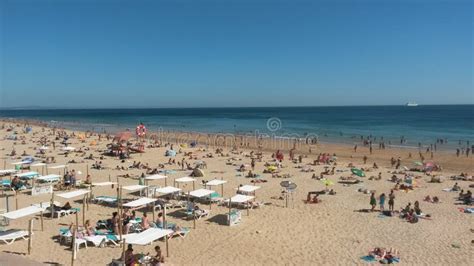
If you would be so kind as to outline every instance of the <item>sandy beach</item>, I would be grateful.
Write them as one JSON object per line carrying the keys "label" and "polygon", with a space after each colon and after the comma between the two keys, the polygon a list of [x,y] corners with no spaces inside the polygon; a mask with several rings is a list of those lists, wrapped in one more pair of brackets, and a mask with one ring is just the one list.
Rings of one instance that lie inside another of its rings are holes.
{"label": "sandy beach", "polygon": [[[460,212],[457,199],[459,192],[444,192],[444,188],[451,188],[457,182],[462,189],[472,191],[472,181],[453,181],[449,177],[465,173],[472,175],[474,168],[474,158],[465,156],[457,157],[452,151],[437,151],[432,159],[426,154],[426,161],[436,162],[444,170],[431,172],[431,177],[422,172],[405,171],[400,167],[398,177],[403,178],[405,173],[415,177],[416,183],[413,190],[395,190],[395,210],[399,210],[411,202],[419,201],[423,213],[430,215],[429,219],[421,219],[416,223],[410,223],[396,215],[392,217],[382,215],[378,212],[359,212],[363,209],[369,209],[370,194],[361,193],[361,189],[374,190],[377,199],[382,192],[388,195],[396,184],[390,180],[395,170],[390,163],[391,158],[401,158],[401,166],[413,167],[413,161],[419,161],[418,152],[404,149],[374,149],[371,155],[367,147],[360,147],[356,153],[351,146],[334,144],[296,145],[295,157],[302,156],[302,163],[289,161],[288,147],[272,146],[271,140],[262,141],[260,149],[255,145],[236,143],[225,145],[215,142],[211,145],[199,144],[191,149],[189,135],[185,147],[168,137],[177,152],[176,157],[166,157],[165,153],[169,148],[164,141],[159,147],[145,148],[145,153],[134,153],[122,163],[118,157],[106,156],[100,160],[105,169],[98,170],[91,167],[112,140],[94,133],[90,136],[77,131],[68,141],[76,149],[66,157],[61,150],[60,140],[56,140],[52,129],[35,125],[29,133],[24,133],[24,125],[4,122],[5,126],[0,132],[1,168],[12,169],[12,163],[21,161],[23,152],[36,157],[40,146],[39,140],[43,137],[48,140],[48,149],[43,156],[54,156],[56,162],[49,165],[68,164],[68,169],[83,172],[77,178],[84,181],[88,172],[93,182],[118,181],[121,186],[138,184],[138,177],[147,170],[129,168],[136,160],[154,169],[163,164],[165,170],[174,170],[168,177],[168,186],[176,178],[189,176],[192,170],[183,170],[176,164],[168,164],[170,158],[179,163],[183,158],[191,165],[198,161],[205,161],[204,177],[199,177],[194,187],[201,188],[201,180],[222,179],[227,181],[223,191],[223,198],[235,195],[238,185],[254,184],[261,187],[256,193],[256,200],[265,204],[249,211],[250,215],[243,211],[241,223],[235,226],[224,225],[228,207],[213,205],[209,216],[197,221],[194,229],[193,222],[182,218],[178,209],[169,210],[169,221],[191,229],[185,238],[176,237],[169,240],[169,255],[164,265],[361,265],[368,264],[360,258],[376,247],[398,249],[402,265],[469,265],[474,253],[473,214]],[[71,248],[58,242],[59,230],[75,222],[75,215],[71,215],[58,219],[44,218],[44,231],[40,230],[39,216],[35,216],[32,253],[27,256],[27,240],[18,240],[10,245],[0,244],[0,262],[4,265],[15,265],[7,260],[1,260],[6,252],[11,256],[21,256],[39,263],[71,264]],[[122,248],[113,246],[97,247],[90,245],[87,249],[80,247],[74,265],[104,265],[121,256]],[[328,187],[336,191],[335,195],[320,195],[320,204],[306,204],[307,192],[325,190],[324,183],[311,177],[325,171],[325,167],[335,168],[335,174],[324,176],[335,184]],[[30,189],[17,193],[18,209],[50,200],[50,194],[31,196]],[[85,217],[93,222],[110,218],[114,208],[91,203]],[[279,175],[289,177],[272,177],[272,173],[264,173],[266,162],[275,162],[271,155],[281,147],[284,155]],[[262,178],[246,178],[247,172],[237,171],[242,164],[251,165],[251,150],[262,152],[262,159],[257,161],[254,172]],[[363,182],[353,185],[340,184],[340,177],[352,177],[350,163],[356,168],[364,168],[367,177],[358,178]],[[281,197],[283,188],[279,185],[283,180],[297,183],[297,188],[290,198],[288,208]],[[320,153],[337,154],[336,163],[311,165]],[[30,217],[11,221],[6,228],[27,229]],[[155,245],[165,248],[163,240],[147,246],[134,246],[134,252],[152,253]],[[14,191],[4,190],[0,207],[6,209],[5,196],[10,195],[10,210],[16,209]],[[94,195],[115,196],[117,190],[108,187],[94,187]],[[440,203],[433,203],[423,201],[426,195],[439,197]],[[429,183],[433,175],[442,178],[442,183]],[[151,181],[149,185],[164,186],[163,180]],[[133,199],[139,196],[124,192],[124,199]],[[180,187],[185,192],[192,190],[191,183]],[[7,139],[15,130],[18,140]],[[63,174],[61,170],[49,169],[49,173]],[[82,209],[82,201],[70,203]],[[219,147],[223,149],[222,156],[214,151]],[[91,153],[96,160],[85,160]],[[144,210],[137,210],[137,216],[141,217]],[[16,150],[17,156],[10,156],[12,149]],[[369,178],[381,173],[381,179]],[[267,180],[260,183],[252,183],[251,180]],[[362,163],[364,155],[368,157],[366,164]],[[41,173],[41,167],[31,167]],[[79,214],[80,225],[82,221],[82,210]],[[55,198],[63,204],[67,200]],[[205,210],[209,205],[199,204]],[[55,150],[50,144],[55,140]],[[372,169],[375,162],[379,169]],[[154,144],[149,139],[147,145]],[[117,166],[127,169],[117,170]],[[311,169],[307,173],[301,169]],[[73,159],[76,163],[67,163]],[[73,133],[66,130],[69,136]]]}

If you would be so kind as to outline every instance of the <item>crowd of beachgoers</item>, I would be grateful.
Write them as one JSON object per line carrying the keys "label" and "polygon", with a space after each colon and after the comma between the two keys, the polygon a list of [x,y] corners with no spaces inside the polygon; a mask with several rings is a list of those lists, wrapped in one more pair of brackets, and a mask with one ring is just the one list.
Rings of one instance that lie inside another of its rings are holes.
{"label": "crowd of beachgoers", "polygon": [[249,264],[362,264],[366,263],[449,264],[469,265],[474,247],[473,165],[471,144],[468,140],[459,142],[460,147],[455,153],[438,149],[450,140],[439,138],[432,144],[419,144],[418,151],[389,148],[383,139],[362,135],[353,146],[320,143],[316,140],[295,141],[288,146],[288,141],[279,146],[269,140],[259,139],[254,147],[238,136],[228,145],[203,143],[199,141],[155,138],[138,126],[136,131],[125,130],[117,133],[82,132],[3,120],[0,131],[2,191],[0,220],[2,227],[0,251],[24,256],[36,262],[85,265],[124,264],[128,265]]}

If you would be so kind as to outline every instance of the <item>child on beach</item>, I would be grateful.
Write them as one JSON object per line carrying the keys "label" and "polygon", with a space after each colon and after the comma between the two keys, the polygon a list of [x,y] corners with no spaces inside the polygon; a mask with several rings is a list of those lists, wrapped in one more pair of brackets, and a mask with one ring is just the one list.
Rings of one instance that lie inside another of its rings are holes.
{"label": "child on beach", "polygon": [[384,193],[382,193],[379,198],[380,211],[383,212],[384,210],[385,199],[386,197]]}
{"label": "child on beach", "polygon": [[375,209],[377,202],[376,203],[375,193],[371,193],[370,202],[371,208],[372,213]]}

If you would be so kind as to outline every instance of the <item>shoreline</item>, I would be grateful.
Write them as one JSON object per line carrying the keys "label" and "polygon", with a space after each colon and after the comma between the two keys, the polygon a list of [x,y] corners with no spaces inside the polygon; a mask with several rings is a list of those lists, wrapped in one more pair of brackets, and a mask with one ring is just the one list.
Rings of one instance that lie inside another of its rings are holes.
{"label": "shoreline", "polygon": [[[397,147],[387,146],[384,150],[374,144],[371,155],[369,145],[364,146],[359,143],[355,153],[353,144],[318,141],[317,144],[308,144],[304,142],[293,139],[287,139],[267,137],[260,138],[255,135],[242,135],[230,133],[207,133],[192,131],[176,131],[168,130],[166,131],[148,131],[146,140],[149,144],[154,141],[159,141],[160,144],[171,143],[178,145],[184,144],[188,145],[192,142],[197,142],[198,145],[203,145],[208,148],[235,148],[243,150],[257,150],[263,152],[274,152],[277,150],[287,153],[294,148],[295,154],[300,154],[305,157],[314,156],[323,153],[334,155],[346,162],[360,163],[366,155],[368,159],[367,162],[373,162],[386,167],[390,166],[390,162],[391,158],[401,158],[408,168],[412,165],[407,162],[421,161],[420,153],[424,157],[426,161],[439,163],[444,170],[451,171],[474,172],[474,163],[473,156],[467,157],[464,155],[457,157],[454,151],[446,149],[439,149],[433,152],[433,158],[431,158],[431,153],[417,147],[395,146]],[[52,128],[48,122],[34,119],[8,119],[0,118],[0,123],[7,123],[20,124],[24,126],[29,125]],[[91,132],[95,134],[108,135],[114,135],[110,132],[105,133],[98,131],[91,131],[77,130],[66,127],[57,127],[71,132],[82,133]]]}

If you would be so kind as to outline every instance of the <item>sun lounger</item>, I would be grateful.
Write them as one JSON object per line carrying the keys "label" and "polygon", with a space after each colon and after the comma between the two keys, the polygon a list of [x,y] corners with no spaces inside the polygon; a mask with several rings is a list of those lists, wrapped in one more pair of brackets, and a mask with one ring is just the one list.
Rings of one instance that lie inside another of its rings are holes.
{"label": "sun lounger", "polygon": [[117,203],[117,197],[105,196],[97,196],[92,200],[98,204],[102,204],[110,206],[115,206]]}
{"label": "sun lounger", "polygon": [[201,209],[193,211],[188,209],[187,211],[186,209],[186,214],[188,218],[189,219],[193,219],[200,220],[202,218],[210,215],[210,211],[208,210]]}
{"label": "sun lounger", "polygon": [[173,230],[173,232],[171,236],[170,236],[171,238],[175,236],[178,236],[184,239],[190,231],[190,229],[186,227],[178,227],[180,228],[176,228],[176,230]]}
{"label": "sun lounger", "polygon": [[104,247],[107,241],[107,237],[103,235],[96,235],[92,236],[85,236],[84,239],[85,240],[89,242],[93,243],[94,246],[99,247]]}
{"label": "sun lounger", "polygon": [[67,216],[73,214],[74,214],[80,211],[80,209],[78,208],[72,208],[68,210],[55,210],[53,214],[53,218],[54,217],[56,216],[59,220],[60,217]]}
{"label": "sun lounger", "polygon": [[0,241],[8,245],[12,244],[14,242],[18,239],[26,239],[28,236],[29,235],[27,231],[21,230],[6,230],[8,231],[0,232]]}

